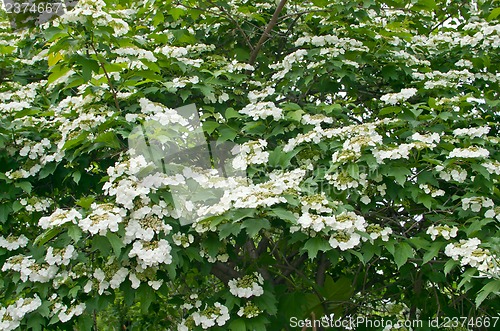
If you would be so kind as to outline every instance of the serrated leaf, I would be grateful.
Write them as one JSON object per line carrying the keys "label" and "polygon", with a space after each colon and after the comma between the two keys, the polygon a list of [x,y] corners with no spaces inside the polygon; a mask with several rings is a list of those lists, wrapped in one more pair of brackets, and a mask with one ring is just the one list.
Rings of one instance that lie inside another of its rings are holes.
{"label": "serrated leaf", "polygon": [[25,192],[28,194],[30,194],[32,190],[32,186],[33,187],[31,183],[27,181],[22,181],[24,182],[18,182],[14,183],[14,186],[20,188]]}
{"label": "serrated leaf", "polygon": [[108,239],[114,252],[116,257],[119,257],[121,252],[121,250],[124,246],[124,243],[115,233],[109,232],[105,235]]}
{"label": "serrated leaf", "polygon": [[404,242],[401,242],[396,248],[393,255],[394,256],[394,260],[398,268],[398,269],[407,262],[408,259],[414,256],[414,252],[411,246]]}
{"label": "serrated leaf", "polygon": [[297,220],[297,217],[290,211],[283,208],[277,207],[279,208],[275,208],[271,211],[271,215],[272,214],[283,220],[286,220],[291,222],[295,224]]}
{"label": "serrated leaf", "polygon": [[234,331],[246,331],[246,329],[245,320],[241,319],[235,319],[237,320],[233,320],[229,325],[229,330]]}
{"label": "serrated leaf", "polygon": [[61,228],[50,228],[52,229],[48,229],[38,236],[36,238],[34,242],[35,246],[36,245],[42,246],[43,245],[55,237],[61,232]]}
{"label": "serrated leaf", "polygon": [[233,223],[225,223],[219,227],[219,238],[222,239],[226,238],[231,235],[235,236],[239,234],[241,230],[241,224]]}
{"label": "serrated leaf", "polygon": [[450,259],[445,263],[443,271],[446,276],[454,267],[458,265],[458,262],[452,259]]}
{"label": "serrated leaf", "polygon": [[319,237],[313,237],[308,240],[304,245],[303,250],[307,251],[308,255],[311,260],[315,258],[316,257],[318,252],[321,251],[325,252],[332,249],[332,248],[326,239]]}
{"label": "serrated leaf", "polygon": [[244,221],[243,222],[241,228],[246,230],[247,233],[250,238],[252,238],[256,235],[257,235],[260,230],[264,229],[268,229],[271,227],[270,222],[266,219],[248,219]]}
{"label": "serrated leaf", "polygon": [[477,295],[475,303],[476,303],[476,307],[479,307],[486,298],[491,294],[493,294],[497,296],[500,295],[500,280],[496,278],[496,280],[491,281],[482,288]]}
{"label": "serrated leaf", "polygon": [[444,243],[440,242],[434,242],[429,248],[427,252],[424,254],[422,264],[425,264],[437,256]]}

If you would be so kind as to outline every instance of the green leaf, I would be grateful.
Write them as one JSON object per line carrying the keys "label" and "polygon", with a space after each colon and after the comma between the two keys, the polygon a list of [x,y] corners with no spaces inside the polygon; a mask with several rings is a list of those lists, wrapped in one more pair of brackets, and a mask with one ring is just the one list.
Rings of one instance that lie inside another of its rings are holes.
{"label": "green leaf", "polygon": [[440,250],[444,244],[443,242],[434,242],[430,247],[426,253],[424,254],[422,264],[425,264],[437,256]]}
{"label": "green leaf", "polygon": [[94,201],[95,201],[95,198],[93,197],[83,197],[81,198],[74,203],[79,206],[80,206],[85,209],[89,209]]}
{"label": "green leaf", "polygon": [[244,221],[243,222],[241,228],[246,230],[247,233],[250,238],[253,238],[260,230],[264,229],[268,229],[272,228],[270,222],[266,219],[248,219]]}
{"label": "green leaf", "polygon": [[103,236],[97,235],[93,237],[92,242],[92,249],[96,251],[102,255],[107,256],[111,251],[112,247],[109,240],[105,237]]}
{"label": "green leaf", "polygon": [[500,279],[496,279],[491,281],[482,288],[477,295],[475,303],[476,303],[476,307],[479,307],[482,303],[490,294],[494,294],[496,296],[500,295]]}
{"label": "green leaf", "polygon": [[78,242],[82,236],[82,231],[80,227],[74,224],[70,224],[72,225],[68,226],[68,235],[74,242]]}
{"label": "green leaf", "polygon": [[274,215],[283,220],[289,221],[293,223],[294,224],[296,224],[297,218],[292,212],[283,208],[279,207],[272,209],[272,211],[270,213]]}
{"label": "green leaf", "polygon": [[95,140],[96,143],[102,143],[104,146],[109,147],[115,149],[119,149],[121,145],[119,140],[116,134],[112,131],[109,131],[99,135]]}
{"label": "green leaf", "polygon": [[379,115],[385,115],[394,113],[395,114],[399,113],[403,110],[399,107],[395,106],[390,106],[392,107],[386,107],[381,109],[379,113]]}
{"label": "green leaf", "polygon": [[444,266],[444,270],[443,270],[445,275],[447,275],[454,267],[458,265],[458,262],[452,259],[451,259],[447,261]]}
{"label": "green leaf", "polygon": [[349,163],[347,169],[349,176],[350,176],[354,179],[359,179],[359,166],[355,163]]}
{"label": "green leaf", "polygon": [[76,171],[72,173],[72,178],[75,183],[78,184],[81,178],[81,173],[80,171]]}
{"label": "green leaf", "polygon": [[220,125],[220,124],[214,121],[207,121],[203,122],[203,130],[209,134],[212,134]]}
{"label": "green leaf", "polygon": [[124,243],[115,233],[109,232],[105,235],[108,239],[111,246],[112,247],[116,257],[119,257],[121,252],[121,250],[124,246]]}
{"label": "green leaf", "polygon": [[411,171],[408,168],[404,167],[384,167],[382,171],[382,173],[388,176],[394,177],[396,182],[401,186],[402,186],[406,183],[407,177],[407,176],[411,175]]}
{"label": "green leaf", "polygon": [[405,264],[408,259],[414,256],[414,252],[411,246],[404,242],[401,242],[396,248],[393,255],[394,255],[394,259],[398,269],[403,265]]}
{"label": "green leaf", "polygon": [[246,331],[245,319],[237,319],[235,320],[233,320],[229,325],[229,330],[236,331]]}
{"label": "green leaf", "polygon": [[310,260],[313,260],[317,255],[318,251],[322,251],[325,252],[332,249],[332,248],[326,239],[322,238],[318,236],[319,237],[314,237],[309,239],[304,245],[303,250],[307,252]]}
{"label": "green leaf", "polygon": [[242,228],[241,224],[235,223],[225,223],[219,227],[219,239],[223,239],[231,235],[235,236],[239,234]]}
{"label": "green leaf", "polygon": [[136,295],[137,293],[137,298],[140,303],[141,311],[144,314],[148,313],[149,308],[151,304],[155,299],[156,295],[153,289],[148,285],[144,283],[142,283],[138,289]]}
{"label": "green leaf", "polygon": [[30,194],[32,190],[32,186],[33,187],[31,183],[27,181],[22,181],[24,182],[18,182],[14,183],[14,186],[20,188],[25,192],[28,194]]}
{"label": "green leaf", "polygon": [[498,8],[493,9],[487,19],[489,21],[496,19],[500,14],[500,7]]}
{"label": "green leaf", "polygon": [[12,208],[10,203],[1,203],[0,206],[0,223],[4,223],[7,221],[9,214],[12,212]]}
{"label": "green leaf", "polygon": [[61,233],[61,228],[50,228],[52,229],[48,229],[38,236],[37,237],[34,241],[34,244],[37,245],[41,246],[43,245]]}
{"label": "green leaf", "polygon": [[225,118],[228,119],[235,118],[239,118],[243,117],[242,115],[237,112],[234,108],[227,108],[225,112]]}

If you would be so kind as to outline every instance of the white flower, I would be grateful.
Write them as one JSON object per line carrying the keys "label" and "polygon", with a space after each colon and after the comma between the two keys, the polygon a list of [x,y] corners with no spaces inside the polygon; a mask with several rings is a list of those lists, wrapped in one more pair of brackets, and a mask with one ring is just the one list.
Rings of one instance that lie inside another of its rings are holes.
{"label": "white flower", "polygon": [[93,212],[85,218],[79,221],[79,225],[83,231],[89,232],[93,235],[98,234],[105,236],[108,231],[114,232],[118,232],[118,226],[122,221],[122,217],[121,215],[125,213],[125,211],[111,204],[99,204],[93,203],[91,207]]}
{"label": "white flower", "polygon": [[230,317],[228,308],[218,302],[216,302],[213,307],[209,307],[202,311],[198,311],[193,313],[192,317],[194,322],[196,326],[200,326],[200,324],[203,329],[207,329],[215,325],[222,326],[228,321]]}
{"label": "white flower", "polygon": [[356,233],[350,233],[343,231],[338,231],[330,237],[329,242],[330,246],[333,248],[337,248],[337,247],[341,250],[345,250],[353,248],[359,244],[360,242],[360,235]]}
{"label": "white flower", "polygon": [[137,257],[137,261],[140,266],[144,269],[162,264],[169,264],[172,262],[172,258],[170,254],[171,247],[167,241],[163,239],[161,239],[158,241],[147,242],[143,241],[135,241],[132,249],[129,253],[129,257]]}
{"label": "white flower", "polygon": [[238,112],[244,114],[251,116],[255,120],[261,119],[265,119],[269,116],[273,116],[274,120],[278,120],[283,118],[283,111],[279,108],[272,102],[256,102],[258,103],[253,103],[246,106]]}
{"label": "white flower", "polygon": [[467,148],[456,148],[451,151],[447,157],[448,158],[485,158],[489,156],[489,152],[487,149],[480,147],[475,146],[471,146]]}
{"label": "white flower", "polygon": [[52,247],[48,247],[45,260],[50,265],[68,265],[72,259],[76,258],[77,254],[73,245],[71,244],[66,247],[62,249],[55,249]]}
{"label": "white flower", "polygon": [[398,93],[391,93],[383,95],[380,99],[382,101],[388,104],[394,105],[401,101],[405,101],[407,100],[416,94],[417,90],[418,89],[412,88],[406,88],[408,89],[403,89]]}
{"label": "white flower", "polygon": [[5,238],[2,236],[0,236],[0,247],[4,248],[10,251],[17,250],[15,249],[26,247],[28,243],[28,238],[22,234],[20,236],[16,238],[17,237],[7,236],[9,237]]}
{"label": "white flower", "polygon": [[66,210],[61,209],[57,209],[49,216],[41,217],[39,221],[39,225],[42,229],[46,229],[56,227],[66,223],[71,222],[77,224],[82,217],[80,213],[74,209]]}
{"label": "white flower", "polygon": [[427,229],[426,233],[431,235],[432,240],[435,240],[438,235],[440,235],[444,237],[444,238],[448,240],[453,237],[453,238],[457,236],[458,228],[454,226],[455,227],[450,227],[447,225],[440,225],[438,226],[432,225]]}
{"label": "white flower", "polygon": [[252,275],[247,275],[242,278],[233,279],[228,282],[229,289],[231,294],[238,297],[243,298],[249,298],[253,296],[258,297],[264,293],[263,287],[262,287],[264,280],[260,274],[255,273]]}

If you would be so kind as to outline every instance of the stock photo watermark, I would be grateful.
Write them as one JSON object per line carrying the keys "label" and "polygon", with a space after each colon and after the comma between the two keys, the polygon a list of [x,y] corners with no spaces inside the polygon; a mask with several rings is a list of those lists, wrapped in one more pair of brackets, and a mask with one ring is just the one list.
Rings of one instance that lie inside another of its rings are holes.
{"label": "stock photo watermark", "polygon": [[78,1],[56,0],[2,0],[2,6],[8,17],[11,25],[13,29],[19,29],[28,28],[40,25],[49,21],[56,17],[63,15],[68,10],[74,8]]}
{"label": "stock photo watermark", "polygon": [[289,320],[289,326],[293,328],[335,328],[343,330],[355,330],[361,327],[366,329],[381,328],[405,328],[410,330],[420,328],[427,327],[439,329],[446,328],[496,328],[499,324],[500,316],[468,317],[438,317],[427,319],[403,319],[393,320],[389,319],[359,316],[354,316],[336,317],[332,314],[315,319],[292,317]]}

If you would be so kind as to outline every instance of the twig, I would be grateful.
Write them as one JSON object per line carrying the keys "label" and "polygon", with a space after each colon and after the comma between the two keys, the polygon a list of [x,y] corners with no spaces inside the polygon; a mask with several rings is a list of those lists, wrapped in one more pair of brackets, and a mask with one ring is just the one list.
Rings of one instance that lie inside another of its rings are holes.
{"label": "twig", "polygon": [[269,36],[270,31],[271,31],[278,21],[279,15],[283,9],[287,1],[288,0],[281,0],[272,17],[267,26],[265,30],[251,54],[249,62],[250,65],[253,65],[262,46]]}

